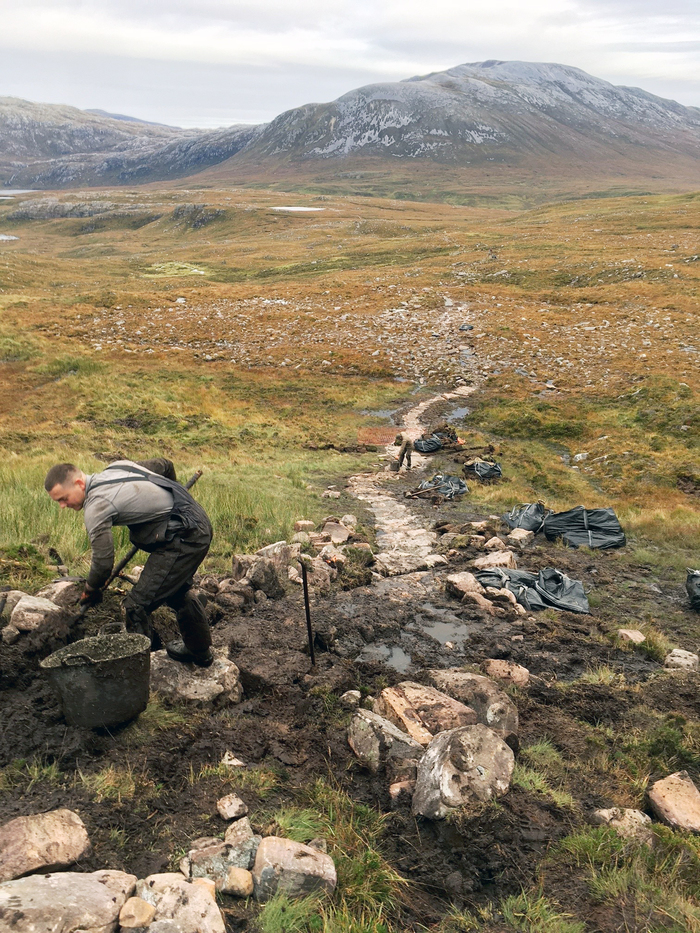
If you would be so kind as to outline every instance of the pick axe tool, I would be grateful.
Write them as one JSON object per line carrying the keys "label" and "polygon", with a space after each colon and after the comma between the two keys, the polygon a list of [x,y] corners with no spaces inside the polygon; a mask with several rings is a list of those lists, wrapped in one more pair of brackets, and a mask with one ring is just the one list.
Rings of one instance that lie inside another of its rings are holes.
{"label": "pick axe tool", "polygon": [[[139,548],[133,545],[125,556],[114,566],[112,571],[102,588],[102,592],[106,591],[115,579],[120,576],[126,567],[138,552]],[[192,488],[203,474],[203,470],[197,470],[188,481],[184,484],[184,488],[188,490]],[[72,621],[71,625],[82,619],[91,607],[91,603],[84,603]]]}

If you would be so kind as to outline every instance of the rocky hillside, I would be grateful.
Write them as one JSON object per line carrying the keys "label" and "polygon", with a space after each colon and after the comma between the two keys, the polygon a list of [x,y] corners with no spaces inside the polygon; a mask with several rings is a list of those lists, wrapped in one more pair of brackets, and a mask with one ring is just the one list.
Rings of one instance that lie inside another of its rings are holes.
{"label": "rocky hillside", "polygon": [[588,165],[614,165],[622,170],[635,164],[658,165],[658,173],[671,172],[669,160],[693,164],[700,156],[700,110],[652,95],[638,88],[617,87],[577,69],[556,64],[487,61],[394,83],[370,85],[351,91],[331,103],[306,105],[283,113],[266,126],[236,126],[212,132],[187,131],[10,99],[0,99],[0,140],[9,157],[4,166],[4,183],[44,188],[96,184],[118,184],[181,177],[234,158],[233,166],[263,166],[272,162],[320,162],[368,155],[404,159],[425,159],[464,167],[487,163],[528,164],[546,172],[554,160],[571,160],[573,173]]}
{"label": "rocky hillside", "polygon": [[575,68],[554,64],[491,61],[461,65],[448,70],[396,83],[369,85],[352,91],[329,104],[312,104],[282,114],[267,127],[254,148],[267,155],[292,154],[306,158],[339,158],[363,151],[402,157],[428,157],[461,163],[516,154],[536,153],[540,155],[569,152],[579,158],[632,147],[650,147],[657,150],[675,149],[700,157],[700,109],[685,107],[635,88],[617,87]]}
{"label": "rocky hillside", "polygon": [[48,188],[96,184],[130,184],[187,175],[227,159],[252,140],[257,127],[235,125],[224,130],[205,131],[194,129],[186,130],[89,112],[66,106],[37,104],[14,98],[0,98],[0,182],[10,186]]}

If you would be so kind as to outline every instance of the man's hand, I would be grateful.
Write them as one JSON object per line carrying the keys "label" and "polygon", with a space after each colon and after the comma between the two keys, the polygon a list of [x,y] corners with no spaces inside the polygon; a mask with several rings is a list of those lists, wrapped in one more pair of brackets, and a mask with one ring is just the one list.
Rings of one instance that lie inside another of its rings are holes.
{"label": "man's hand", "polygon": [[100,588],[94,588],[86,583],[85,587],[80,599],[80,606],[94,606],[99,604],[103,598],[103,590]]}

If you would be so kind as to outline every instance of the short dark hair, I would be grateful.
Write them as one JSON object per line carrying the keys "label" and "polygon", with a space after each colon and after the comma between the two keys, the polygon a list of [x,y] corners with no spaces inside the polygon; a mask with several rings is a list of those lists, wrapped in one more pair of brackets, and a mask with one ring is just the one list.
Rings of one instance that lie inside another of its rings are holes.
{"label": "short dark hair", "polygon": [[44,485],[47,492],[50,492],[56,485],[64,486],[67,481],[71,479],[81,471],[76,466],[70,463],[61,463],[53,466],[48,472],[46,476]]}

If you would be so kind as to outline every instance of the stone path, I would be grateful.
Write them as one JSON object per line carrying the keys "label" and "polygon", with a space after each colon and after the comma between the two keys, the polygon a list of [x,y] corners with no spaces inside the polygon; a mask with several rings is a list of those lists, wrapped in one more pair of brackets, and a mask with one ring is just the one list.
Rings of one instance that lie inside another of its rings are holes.
{"label": "stone path", "polygon": [[[377,570],[385,575],[390,576],[428,569],[448,563],[444,557],[434,552],[437,535],[425,527],[420,517],[414,514],[407,505],[393,496],[387,487],[399,477],[390,471],[373,474],[358,474],[349,479],[349,488],[354,496],[367,504],[375,516],[377,548],[375,553]],[[425,428],[420,419],[430,406],[441,400],[451,401],[467,397],[473,392],[473,387],[464,387],[429,398],[408,411],[404,417],[404,426],[400,429],[403,436],[415,440],[420,436]],[[429,465],[429,459],[415,452],[413,456],[413,472],[420,473]],[[393,459],[397,449],[392,445],[387,445],[386,455]]]}

